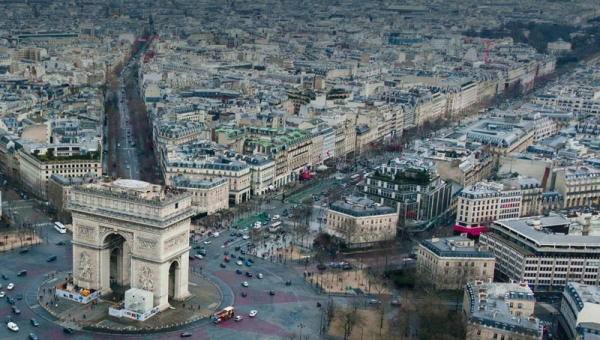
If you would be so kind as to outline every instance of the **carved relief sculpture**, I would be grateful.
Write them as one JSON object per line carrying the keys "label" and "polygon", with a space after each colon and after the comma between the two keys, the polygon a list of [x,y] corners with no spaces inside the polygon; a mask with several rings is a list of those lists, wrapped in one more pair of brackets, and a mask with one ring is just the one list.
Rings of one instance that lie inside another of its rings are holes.
{"label": "carved relief sculpture", "polygon": [[93,227],[85,226],[81,225],[77,227],[78,234],[79,236],[88,238],[93,236],[94,232],[95,231]]}
{"label": "carved relief sculpture", "polygon": [[139,288],[148,291],[153,291],[154,289],[154,277],[153,273],[151,269],[147,267],[143,267],[140,274],[139,279]]}
{"label": "carved relief sculpture", "polygon": [[88,253],[84,251],[84,252],[81,253],[79,263],[79,275],[80,279],[87,281],[91,281],[91,279],[93,275],[92,267],[90,257]]}
{"label": "carved relief sculpture", "polygon": [[138,248],[141,250],[148,250],[152,251],[156,250],[157,241],[152,240],[138,237]]}
{"label": "carved relief sculpture", "polygon": [[184,232],[164,242],[164,251],[167,252],[171,251],[174,248],[186,242],[187,242],[187,232]]}

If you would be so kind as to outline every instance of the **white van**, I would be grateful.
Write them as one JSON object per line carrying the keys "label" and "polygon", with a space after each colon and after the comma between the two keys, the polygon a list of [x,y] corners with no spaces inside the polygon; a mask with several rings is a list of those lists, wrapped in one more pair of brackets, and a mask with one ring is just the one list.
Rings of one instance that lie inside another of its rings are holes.
{"label": "white van", "polygon": [[59,222],[55,222],[54,227],[54,229],[58,231],[59,233],[64,234],[68,231],[67,230],[65,226],[61,223]]}

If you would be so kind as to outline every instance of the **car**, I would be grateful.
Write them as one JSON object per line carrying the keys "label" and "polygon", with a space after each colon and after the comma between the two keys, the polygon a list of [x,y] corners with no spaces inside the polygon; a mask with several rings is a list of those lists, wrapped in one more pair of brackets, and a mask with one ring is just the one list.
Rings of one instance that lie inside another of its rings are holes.
{"label": "car", "polygon": [[242,266],[243,265],[242,261],[238,261],[235,263],[239,266]]}
{"label": "car", "polygon": [[201,255],[206,256],[206,250],[204,249],[202,249],[196,252]]}
{"label": "car", "polygon": [[250,310],[249,316],[252,317],[256,316],[257,315],[257,311],[256,310],[252,310],[251,312]]}
{"label": "car", "polygon": [[64,333],[69,334],[74,334],[74,332],[71,328],[67,327],[68,328],[64,328],[63,331]]}
{"label": "car", "polygon": [[324,264],[320,263],[317,265],[317,269],[320,270],[326,270],[327,268],[328,267]]}
{"label": "car", "polygon": [[256,276],[260,279],[263,279],[263,275],[264,274],[260,273]]}
{"label": "car", "polygon": [[250,259],[249,257],[248,262],[254,263],[254,261],[251,257]]}
{"label": "car", "polygon": [[372,299],[370,301],[369,299],[369,304],[381,304],[381,301],[380,300]]}
{"label": "car", "polygon": [[252,267],[252,262],[248,261],[246,261],[246,266],[250,267],[251,265]]}
{"label": "car", "polygon": [[15,286],[14,283],[10,283],[7,285],[7,289],[10,290],[12,290],[14,287]]}
{"label": "car", "polygon": [[36,334],[32,333],[29,334],[29,339],[34,340],[38,340],[38,338]]}
{"label": "car", "polygon": [[7,302],[10,304],[14,304],[15,302],[14,300],[11,296],[7,296]]}
{"label": "car", "polygon": [[224,244],[224,246],[228,246],[229,245],[229,241],[225,241]]}
{"label": "car", "polygon": [[14,332],[17,332],[19,329],[16,323],[12,322],[9,322],[7,325],[8,329]]}
{"label": "car", "polygon": [[30,321],[33,326],[37,327],[39,326],[39,322],[34,318],[33,317]]}
{"label": "car", "polygon": [[393,306],[400,306],[401,304],[400,305],[400,300],[397,298],[393,298],[392,300],[391,298],[390,305]]}
{"label": "car", "polygon": [[246,251],[244,250],[240,250],[240,253],[243,255],[247,254],[246,253]]}
{"label": "car", "polygon": [[248,277],[252,277],[253,276],[252,272],[248,271],[246,273],[247,278]]}
{"label": "car", "polygon": [[243,238],[245,240],[249,239],[250,238],[249,235],[243,235],[242,239]]}
{"label": "car", "polygon": [[229,251],[227,250],[225,250],[224,253],[224,255],[229,255]]}
{"label": "car", "polygon": [[194,257],[195,258],[199,259],[203,259],[203,256],[199,254],[195,254]]}
{"label": "car", "polygon": [[7,324],[11,322],[12,322],[12,317],[10,316],[6,316],[5,320],[5,324],[6,322]]}
{"label": "car", "polygon": [[9,277],[7,275],[3,274],[2,275],[2,279],[7,280],[9,280]]}
{"label": "car", "polygon": [[289,280],[287,281],[286,282],[286,286],[291,286],[291,281]]}
{"label": "car", "polygon": [[241,248],[241,246],[236,246],[235,249],[235,251],[239,251]]}
{"label": "car", "polygon": [[245,257],[241,256],[240,256],[237,258],[241,261],[245,261],[246,260]]}
{"label": "car", "polygon": [[238,274],[243,274],[243,271],[241,269],[237,269],[236,272]]}
{"label": "car", "polygon": [[129,164],[128,166],[127,164],[126,169],[128,169],[129,171],[130,167]]}
{"label": "car", "polygon": [[55,255],[51,255],[53,256],[48,257],[46,261],[48,262],[52,262],[56,260],[57,258],[57,256]]}
{"label": "car", "polygon": [[243,234],[238,232],[236,236],[238,237],[242,237],[243,235]]}
{"label": "car", "polygon": [[180,337],[183,338],[192,337],[192,333],[188,332],[184,332],[180,334]]}
{"label": "car", "polygon": [[232,253],[231,256],[231,258],[235,258],[238,256],[234,253]]}
{"label": "car", "polygon": [[225,263],[221,263],[220,266],[222,268],[226,268],[226,264]]}
{"label": "car", "polygon": [[203,242],[205,245],[211,244],[211,241],[209,240],[207,240]]}
{"label": "car", "polygon": [[0,298],[3,298],[5,296],[5,292],[3,291],[1,292],[0,293]]}
{"label": "car", "polygon": [[272,218],[272,220],[277,220],[281,217],[278,215],[273,215]]}
{"label": "car", "polygon": [[224,257],[224,261],[226,262],[230,262],[230,257],[226,257],[228,256]]}
{"label": "car", "polygon": [[238,316],[240,315],[236,316],[234,320],[237,322],[237,321],[241,321],[242,320],[242,316]]}
{"label": "car", "polygon": [[194,256],[189,256],[189,260],[193,261],[194,260],[195,260]]}
{"label": "car", "polygon": [[62,241],[59,241],[55,244],[58,245],[65,245],[66,243],[67,242],[60,240]]}
{"label": "car", "polygon": [[242,291],[241,295],[243,296],[241,297],[246,297],[247,296],[247,292],[246,291]]}
{"label": "car", "polygon": [[28,273],[27,272],[26,270],[22,270],[18,272],[17,275],[18,276],[24,276]]}
{"label": "car", "polygon": [[15,314],[20,314],[21,312],[20,308],[17,306],[12,306],[12,312]]}
{"label": "car", "polygon": [[243,281],[245,282],[242,282],[242,286],[244,287],[248,287],[249,285],[247,281]]}
{"label": "car", "polygon": [[201,249],[204,247],[200,245],[196,245],[192,248],[195,249]]}
{"label": "car", "polygon": [[29,250],[29,248],[24,248],[20,250],[19,253],[27,253]]}
{"label": "car", "polygon": [[275,291],[274,290],[270,290],[269,295],[274,296],[275,295]]}
{"label": "car", "polygon": [[23,297],[22,293],[18,293],[16,296],[17,301],[18,300],[22,300]]}

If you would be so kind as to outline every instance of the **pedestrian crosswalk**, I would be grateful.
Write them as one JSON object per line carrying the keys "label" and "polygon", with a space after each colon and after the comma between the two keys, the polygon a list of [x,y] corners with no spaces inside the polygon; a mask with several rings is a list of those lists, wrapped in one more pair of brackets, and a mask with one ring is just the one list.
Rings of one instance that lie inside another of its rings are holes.
{"label": "pedestrian crosswalk", "polygon": [[34,227],[52,227],[54,224],[51,222],[42,222],[44,223],[40,223],[34,224]]}

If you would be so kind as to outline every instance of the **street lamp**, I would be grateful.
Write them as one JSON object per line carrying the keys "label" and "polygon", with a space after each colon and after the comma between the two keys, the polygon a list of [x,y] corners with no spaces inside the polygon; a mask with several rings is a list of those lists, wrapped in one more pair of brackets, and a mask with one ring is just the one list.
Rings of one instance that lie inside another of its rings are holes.
{"label": "street lamp", "polygon": [[301,323],[296,326],[299,328],[300,328],[300,339],[302,339],[302,334],[303,328],[307,327],[303,324]]}

